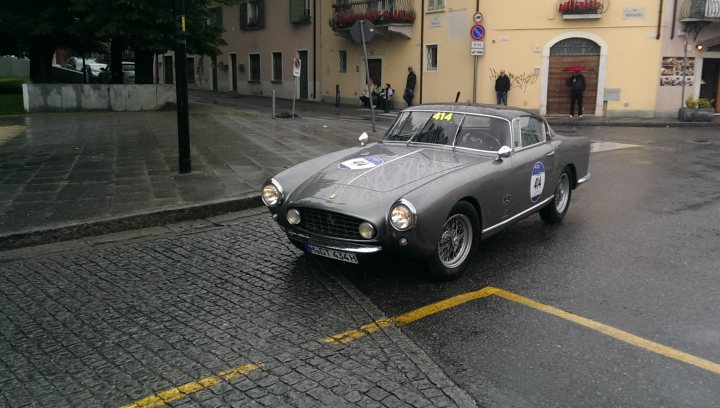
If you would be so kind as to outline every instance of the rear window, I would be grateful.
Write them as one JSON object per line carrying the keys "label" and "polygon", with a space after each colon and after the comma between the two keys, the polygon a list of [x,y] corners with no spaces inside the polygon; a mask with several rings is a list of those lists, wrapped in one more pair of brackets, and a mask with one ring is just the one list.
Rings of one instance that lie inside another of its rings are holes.
{"label": "rear window", "polygon": [[123,64],[122,66],[122,70],[125,71],[134,71],[135,69],[135,65],[133,64]]}

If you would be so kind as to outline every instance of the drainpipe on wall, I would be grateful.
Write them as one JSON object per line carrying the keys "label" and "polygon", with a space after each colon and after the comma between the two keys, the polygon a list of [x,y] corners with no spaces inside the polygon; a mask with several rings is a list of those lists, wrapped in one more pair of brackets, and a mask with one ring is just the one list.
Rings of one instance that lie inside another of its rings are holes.
{"label": "drainpipe on wall", "polygon": [[424,64],[423,66],[424,50],[424,20],[425,0],[421,0],[421,9],[420,13],[421,17],[421,36],[420,63],[419,67],[418,72],[420,76],[419,95],[418,103],[422,105],[422,95]]}
{"label": "drainpipe on wall", "polygon": [[657,29],[656,40],[660,40],[661,35],[662,15],[663,11],[664,0],[660,0],[659,10],[658,21]]}
{"label": "drainpipe on wall", "polygon": [[317,93],[317,31],[317,6],[316,0],[313,0],[313,9],[312,13],[313,17],[313,70],[313,93],[312,95],[314,100],[318,100]]}
{"label": "drainpipe on wall", "polygon": [[673,9],[672,19],[671,28],[671,34],[670,39],[674,39],[676,21],[677,11],[677,0],[674,0]]}

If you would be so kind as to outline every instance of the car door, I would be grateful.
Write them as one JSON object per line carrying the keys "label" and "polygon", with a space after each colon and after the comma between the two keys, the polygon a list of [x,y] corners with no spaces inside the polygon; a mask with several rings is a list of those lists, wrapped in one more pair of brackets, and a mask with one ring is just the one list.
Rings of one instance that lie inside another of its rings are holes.
{"label": "car door", "polygon": [[515,217],[537,206],[553,194],[553,183],[550,176],[555,173],[555,151],[549,139],[547,125],[543,119],[535,116],[528,115],[517,118],[513,120],[512,132],[513,154],[511,158],[514,167],[512,179],[513,187],[510,207]]}

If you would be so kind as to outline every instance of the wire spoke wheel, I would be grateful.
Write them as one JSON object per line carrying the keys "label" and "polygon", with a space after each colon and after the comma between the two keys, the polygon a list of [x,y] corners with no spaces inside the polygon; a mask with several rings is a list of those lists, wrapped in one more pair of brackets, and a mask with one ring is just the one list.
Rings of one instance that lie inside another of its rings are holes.
{"label": "wire spoke wheel", "polygon": [[570,182],[567,173],[563,173],[559,181],[555,191],[555,195],[554,202],[557,213],[562,213],[564,212],[569,201]]}
{"label": "wire spoke wheel", "polygon": [[473,232],[472,225],[468,217],[463,214],[456,214],[447,219],[443,227],[441,238],[438,244],[438,255],[441,262],[446,268],[454,268],[462,264],[470,252],[473,240]]}

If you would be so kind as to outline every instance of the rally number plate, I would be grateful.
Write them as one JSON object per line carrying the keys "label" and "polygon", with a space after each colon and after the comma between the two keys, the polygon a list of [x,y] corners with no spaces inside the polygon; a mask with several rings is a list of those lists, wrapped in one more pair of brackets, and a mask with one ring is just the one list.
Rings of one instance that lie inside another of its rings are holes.
{"label": "rally number plate", "polygon": [[325,257],[345,262],[351,263],[358,264],[357,256],[353,253],[346,252],[329,249],[327,248],[310,245],[308,243],[307,248],[308,253]]}

